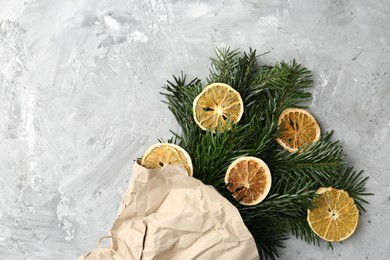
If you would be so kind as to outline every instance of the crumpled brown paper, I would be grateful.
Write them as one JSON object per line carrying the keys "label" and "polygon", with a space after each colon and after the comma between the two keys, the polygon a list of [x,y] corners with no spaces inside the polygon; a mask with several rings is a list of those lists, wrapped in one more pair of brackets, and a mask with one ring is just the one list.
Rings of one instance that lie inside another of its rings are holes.
{"label": "crumpled brown paper", "polygon": [[159,259],[259,259],[254,239],[244,224],[237,209],[211,186],[207,186],[195,178],[187,176],[185,169],[180,166],[167,166],[161,169],[146,169],[135,162],[133,168],[133,177],[125,194],[120,207],[118,216],[111,229],[109,238],[111,242],[111,248],[104,248],[99,244],[99,248],[80,257],[79,260],[100,260],[113,259],[117,260],[130,259]]}

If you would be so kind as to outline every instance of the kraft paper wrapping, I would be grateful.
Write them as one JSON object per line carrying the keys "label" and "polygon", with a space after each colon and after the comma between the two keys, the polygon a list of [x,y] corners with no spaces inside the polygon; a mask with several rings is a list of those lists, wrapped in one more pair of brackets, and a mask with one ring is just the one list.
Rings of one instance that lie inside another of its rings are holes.
{"label": "kraft paper wrapping", "polygon": [[128,188],[122,200],[117,219],[115,221],[108,237],[111,243],[111,248],[104,248],[99,244],[99,248],[80,257],[79,260],[130,259],[158,260],[171,259],[259,259],[254,239],[244,224],[237,209],[211,186],[207,186],[195,178],[187,176],[185,169],[180,166],[167,166],[161,169],[146,169],[135,162],[133,168],[133,176]]}

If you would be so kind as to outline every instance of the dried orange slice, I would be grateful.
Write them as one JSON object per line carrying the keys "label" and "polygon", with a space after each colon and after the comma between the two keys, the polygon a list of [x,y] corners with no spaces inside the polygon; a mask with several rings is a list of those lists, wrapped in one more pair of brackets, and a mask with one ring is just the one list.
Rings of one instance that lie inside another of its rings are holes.
{"label": "dried orange slice", "polygon": [[225,176],[225,182],[229,191],[232,192],[233,197],[238,200],[240,204],[249,206],[258,204],[265,199],[269,192],[271,187],[271,174],[269,169],[265,162],[258,158],[254,157],[242,157],[235,160],[229,167]]}
{"label": "dried orange slice", "polygon": [[[225,129],[229,130],[232,124],[238,123],[242,116],[244,110],[242,98],[238,92],[228,85],[223,83],[214,83],[209,85],[197,96],[193,102],[193,113],[195,121],[201,129],[215,132],[218,128],[222,133]],[[231,123],[227,125],[227,121],[229,118]]]}
{"label": "dried orange slice", "polygon": [[281,146],[290,152],[296,152],[298,149],[306,147],[315,142],[319,140],[320,136],[320,128],[316,120],[310,113],[305,110],[296,108],[288,108],[283,111],[279,118],[279,127],[282,131],[282,134],[276,140]]}
{"label": "dried orange slice", "polygon": [[314,232],[324,240],[332,242],[345,240],[353,234],[356,229],[358,221],[359,212],[353,200],[346,191],[329,187],[328,188],[322,187],[316,191],[317,196],[313,199],[313,209],[308,209],[307,221]]}
{"label": "dried orange slice", "polygon": [[193,168],[191,158],[189,155],[184,149],[177,145],[168,143],[159,143],[151,146],[146,150],[141,160],[141,165],[149,169],[163,168],[166,165],[183,165],[187,172],[189,176],[193,176]]}

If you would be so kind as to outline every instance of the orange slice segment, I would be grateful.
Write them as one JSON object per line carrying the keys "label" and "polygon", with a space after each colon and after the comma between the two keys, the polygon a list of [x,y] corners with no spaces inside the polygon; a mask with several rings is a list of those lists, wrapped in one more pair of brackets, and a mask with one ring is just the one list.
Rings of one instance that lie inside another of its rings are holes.
{"label": "orange slice segment", "polygon": [[189,155],[184,149],[177,145],[168,143],[159,143],[151,146],[146,150],[141,160],[141,165],[149,169],[163,168],[166,165],[183,165],[187,172],[189,176],[193,176],[193,168],[191,158]]}
{"label": "orange slice segment", "polygon": [[305,110],[296,108],[288,108],[283,111],[279,118],[279,124],[278,126],[282,133],[276,140],[281,146],[290,152],[295,152],[302,148],[306,147],[315,142],[319,140],[320,136],[320,128],[316,120],[310,113]]}
{"label": "orange slice segment", "polygon": [[269,192],[271,187],[271,174],[269,169],[265,162],[258,158],[254,157],[242,157],[235,160],[229,167],[225,176],[225,182],[229,191],[232,192],[233,197],[238,200],[240,204],[249,206],[258,204],[265,199]]}
{"label": "orange slice segment", "polygon": [[315,192],[320,196],[315,196],[313,203],[313,209],[308,209],[307,221],[314,232],[324,240],[332,242],[345,240],[353,234],[356,229],[358,221],[359,212],[353,200],[346,191],[330,187],[326,188],[322,187]]}
{"label": "orange slice segment", "polygon": [[[215,132],[219,128],[222,133],[225,129],[230,130],[232,124],[238,123],[242,116],[244,110],[242,98],[238,92],[228,85],[223,83],[214,83],[207,86],[195,99],[193,103],[193,113],[195,121],[201,129]],[[231,123],[227,125],[228,119],[230,119]]]}

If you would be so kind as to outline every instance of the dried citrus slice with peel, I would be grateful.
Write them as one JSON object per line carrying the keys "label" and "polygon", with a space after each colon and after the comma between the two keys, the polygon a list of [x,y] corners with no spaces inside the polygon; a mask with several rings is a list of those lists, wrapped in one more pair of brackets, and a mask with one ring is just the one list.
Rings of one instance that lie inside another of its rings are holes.
{"label": "dried citrus slice with peel", "polygon": [[279,127],[282,131],[281,135],[275,140],[284,148],[290,152],[295,152],[302,148],[306,147],[315,142],[319,140],[320,136],[320,128],[316,120],[310,113],[305,110],[296,108],[288,108],[283,111],[279,118]]}
{"label": "dried citrus slice with peel", "polygon": [[[218,128],[222,133],[225,129],[229,130],[233,124],[237,123],[241,118],[244,110],[242,98],[239,93],[230,86],[223,83],[213,83],[204,88],[204,90],[197,96],[193,102],[193,113],[195,121],[203,130],[209,130],[215,133]],[[228,124],[228,119],[231,122]]]}
{"label": "dried citrus slice with peel", "polygon": [[323,239],[327,241],[333,242],[345,240],[353,234],[356,229],[358,221],[359,212],[353,200],[346,191],[330,187],[326,188],[322,187],[316,191],[317,196],[313,199],[313,208],[308,210],[307,220],[312,230]]}
{"label": "dried citrus slice with peel", "polygon": [[169,143],[160,143],[150,146],[145,152],[141,160],[141,165],[149,169],[163,168],[166,165],[183,165],[187,172],[189,176],[193,176],[193,168],[191,158],[187,152],[184,149],[177,145]]}
{"label": "dried citrus slice with peel", "polygon": [[240,204],[249,206],[258,204],[265,199],[269,192],[271,187],[271,174],[269,169],[265,162],[258,158],[254,157],[242,157],[235,160],[229,167],[225,176],[225,182],[229,191],[232,192],[233,197],[238,200]]}

